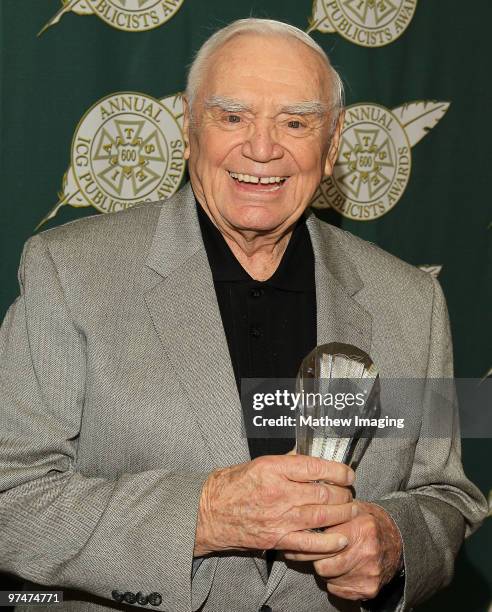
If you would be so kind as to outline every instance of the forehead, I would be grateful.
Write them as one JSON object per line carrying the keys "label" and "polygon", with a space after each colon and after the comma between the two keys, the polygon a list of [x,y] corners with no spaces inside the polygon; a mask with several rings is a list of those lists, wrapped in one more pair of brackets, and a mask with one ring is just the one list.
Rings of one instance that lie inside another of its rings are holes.
{"label": "forehead", "polygon": [[241,96],[241,100],[260,96],[282,104],[291,100],[330,99],[330,77],[326,66],[316,52],[300,41],[290,37],[272,36],[261,36],[249,34],[242,34],[234,37],[218,49],[209,59],[201,90],[202,95],[221,95],[231,97]]}

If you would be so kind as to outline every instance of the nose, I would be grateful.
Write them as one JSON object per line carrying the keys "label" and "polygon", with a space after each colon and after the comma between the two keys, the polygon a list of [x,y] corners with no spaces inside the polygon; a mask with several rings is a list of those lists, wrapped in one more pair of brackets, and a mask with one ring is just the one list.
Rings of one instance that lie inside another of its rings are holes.
{"label": "nose", "polygon": [[279,159],[283,156],[284,152],[282,147],[275,138],[275,127],[265,121],[258,120],[249,126],[248,132],[242,147],[242,152],[244,156],[254,161],[265,163],[275,159]]}

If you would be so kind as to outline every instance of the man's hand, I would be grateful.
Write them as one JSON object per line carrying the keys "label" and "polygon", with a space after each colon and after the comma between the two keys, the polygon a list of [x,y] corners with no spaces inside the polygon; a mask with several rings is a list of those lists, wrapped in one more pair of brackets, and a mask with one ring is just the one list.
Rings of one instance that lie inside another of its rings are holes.
{"label": "man's hand", "polygon": [[325,529],[325,533],[330,533],[336,529],[336,533],[346,535],[349,544],[343,551],[334,554],[330,551],[326,556],[291,552],[284,553],[287,559],[302,561],[313,561],[316,573],[326,580],[328,591],[339,597],[352,600],[373,599],[382,587],[391,580],[399,568],[402,546],[401,538],[397,527],[389,515],[377,505],[359,501],[354,503],[359,510],[358,515],[345,524]]}
{"label": "man's hand", "polygon": [[[194,556],[200,556],[216,551],[231,550],[257,550],[274,549],[296,551],[307,553],[331,553],[341,550],[347,543],[345,536],[340,536],[335,527],[351,520],[354,508],[350,487],[354,478],[354,472],[343,464],[313,457],[297,455],[262,456],[250,462],[212,472],[203,487],[198,514]],[[314,533],[309,529],[331,526],[333,530],[323,533]]]}

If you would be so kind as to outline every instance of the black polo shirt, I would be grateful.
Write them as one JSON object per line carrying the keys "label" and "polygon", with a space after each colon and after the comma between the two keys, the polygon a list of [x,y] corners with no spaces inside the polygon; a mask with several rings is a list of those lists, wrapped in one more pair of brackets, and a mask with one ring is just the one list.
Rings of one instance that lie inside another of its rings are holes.
{"label": "black polo shirt", "polygon": [[[304,216],[300,218],[295,227],[278,268],[268,280],[262,282],[252,279],[240,264],[228,246],[222,235],[197,202],[198,216],[203,239],[212,273],[216,294],[238,389],[242,378],[295,378],[302,360],[316,345],[316,302],[313,249]],[[248,438],[251,458],[269,454],[284,454],[294,446],[294,439],[256,439]]]}

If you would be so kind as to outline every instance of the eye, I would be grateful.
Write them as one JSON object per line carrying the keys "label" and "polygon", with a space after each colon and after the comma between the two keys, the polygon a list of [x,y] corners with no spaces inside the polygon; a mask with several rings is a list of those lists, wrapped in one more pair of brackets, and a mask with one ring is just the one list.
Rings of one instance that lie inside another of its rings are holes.
{"label": "eye", "polygon": [[304,127],[303,126],[299,120],[292,120],[287,123],[289,128],[298,129],[302,127]]}
{"label": "eye", "polygon": [[236,115],[231,114],[227,115],[227,121],[230,123],[239,123],[240,121],[240,117],[237,115]]}

